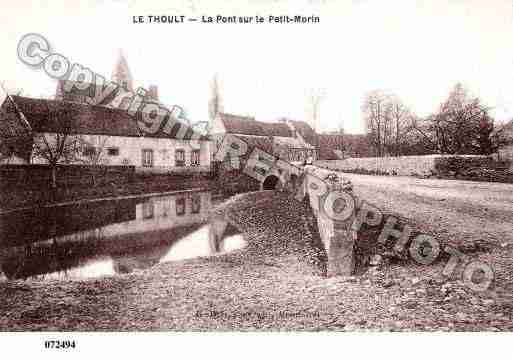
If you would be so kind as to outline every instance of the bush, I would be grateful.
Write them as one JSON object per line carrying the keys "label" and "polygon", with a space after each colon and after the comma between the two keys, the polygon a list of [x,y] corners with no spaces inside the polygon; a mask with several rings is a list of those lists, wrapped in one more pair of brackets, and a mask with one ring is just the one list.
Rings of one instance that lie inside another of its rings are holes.
{"label": "bush", "polygon": [[483,181],[496,182],[513,183],[513,175],[508,169],[509,165],[505,162],[500,161],[496,161],[490,157],[472,157],[453,156],[449,157],[440,157],[435,160],[435,175],[440,178],[453,178],[465,180]]}
{"label": "bush", "polygon": [[474,168],[479,168],[484,166],[491,167],[494,161],[488,157],[471,157],[453,156],[448,157],[440,157],[435,159],[435,169],[438,174],[447,174],[453,172],[457,174],[462,171]]}

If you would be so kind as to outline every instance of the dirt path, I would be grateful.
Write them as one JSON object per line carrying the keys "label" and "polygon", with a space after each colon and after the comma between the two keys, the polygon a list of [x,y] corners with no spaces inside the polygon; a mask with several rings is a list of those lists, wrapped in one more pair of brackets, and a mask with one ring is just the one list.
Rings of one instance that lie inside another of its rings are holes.
{"label": "dirt path", "polygon": [[[442,243],[449,244],[460,249],[470,249],[465,252],[470,258],[488,263],[494,271],[495,279],[490,294],[508,306],[513,306],[511,295],[513,287],[513,185],[509,184],[448,180],[418,179],[407,177],[367,176],[369,175],[342,174],[353,182],[355,192],[359,197],[372,203],[380,208],[408,219],[418,231],[430,234]],[[476,249],[476,243],[481,247]],[[443,271],[439,264],[439,271]]]}
{"label": "dirt path", "polygon": [[437,233],[446,237],[452,242],[459,242],[481,240],[504,246],[513,244],[513,184],[505,184],[463,181],[418,179],[405,177],[369,176],[368,175],[342,174],[353,182],[356,194],[379,207],[398,214],[415,222],[419,227],[425,231]]}

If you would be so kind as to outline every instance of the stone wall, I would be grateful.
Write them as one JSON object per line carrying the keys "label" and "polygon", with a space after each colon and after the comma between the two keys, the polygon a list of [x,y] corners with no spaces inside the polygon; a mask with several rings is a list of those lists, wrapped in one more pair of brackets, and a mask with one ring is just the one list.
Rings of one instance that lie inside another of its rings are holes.
{"label": "stone wall", "polygon": [[[80,165],[58,165],[56,169],[56,178],[58,187],[84,186],[89,186],[93,185],[93,177],[96,185],[103,185],[112,183],[121,184],[130,182],[134,179],[135,170],[135,166],[102,166]],[[0,166],[0,189],[4,190],[33,189],[44,190],[50,187],[51,183],[51,167],[44,164],[38,164],[22,165],[10,164]]]}
{"label": "stone wall", "polygon": [[498,159],[500,160],[504,160],[511,161],[512,166],[510,167],[513,168],[513,144],[505,146],[504,146],[498,150]]}
{"label": "stone wall", "polygon": [[[410,156],[388,157],[349,158],[344,160],[334,160],[316,161],[315,165],[320,167],[338,171],[357,172],[373,174],[383,174],[409,176],[427,176],[435,173],[435,166],[437,159],[445,157],[451,157],[453,156],[435,155],[427,155],[423,156]],[[483,156],[463,155],[462,157],[485,157]]]}
{"label": "stone wall", "polygon": [[[313,166],[305,166],[306,178],[303,184],[305,193],[308,194],[310,205],[317,220],[318,230],[326,252],[328,260],[327,265],[327,276],[337,276],[339,275],[348,276],[354,273],[355,265],[355,242],[357,238],[357,232],[352,226],[355,218],[357,198],[353,193],[351,182],[344,178],[339,176],[331,171]],[[337,213],[335,206],[342,212],[349,208],[348,216],[344,215],[342,220],[335,219],[333,216]],[[326,187],[326,192],[319,198],[320,192],[318,188],[322,186],[321,181]],[[330,195],[332,199],[337,199],[334,201],[330,201]]]}

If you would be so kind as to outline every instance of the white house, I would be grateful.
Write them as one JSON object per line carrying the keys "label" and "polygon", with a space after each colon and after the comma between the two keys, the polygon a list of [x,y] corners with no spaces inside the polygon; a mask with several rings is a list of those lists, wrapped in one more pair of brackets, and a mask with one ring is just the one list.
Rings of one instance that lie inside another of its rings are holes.
{"label": "white house", "polygon": [[[134,165],[138,171],[165,173],[186,172],[201,172],[210,170],[211,160],[211,147],[210,142],[206,137],[199,140],[177,139],[172,134],[167,134],[160,131],[155,134],[150,134],[140,130],[137,120],[126,111],[103,106],[94,106],[81,103],[56,100],[38,99],[14,96],[13,99],[32,127],[35,144],[30,159],[31,163],[48,163],[46,159],[38,155],[37,147],[56,147],[56,143],[66,134],[68,143],[75,143],[80,144],[79,154],[69,158],[60,158],[59,163],[78,164]],[[3,107],[7,113],[15,111],[13,107],[7,101]]]}

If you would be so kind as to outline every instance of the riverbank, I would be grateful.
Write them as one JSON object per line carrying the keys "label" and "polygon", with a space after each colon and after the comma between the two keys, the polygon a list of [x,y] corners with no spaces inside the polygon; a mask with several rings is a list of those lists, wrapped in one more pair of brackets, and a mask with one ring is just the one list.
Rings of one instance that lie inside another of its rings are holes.
{"label": "riverbank", "polygon": [[194,188],[208,189],[215,186],[215,182],[207,178],[198,178],[190,179],[176,178],[169,176],[156,176],[152,178],[148,176],[134,181],[130,183],[113,183],[109,185],[97,186],[81,186],[61,187],[54,189],[28,189],[6,188],[0,192],[1,203],[0,204],[0,210],[5,211],[20,208],[45,205],[68,202],[72,202],[89,199],[96,199],[108,197],[119,197],[131,195],[139,195],[150,193],[165,192],[183,190]]}
{"label": "riverbank", "polygon": [[108,185],[59,187],[55,189],[42,188],[36,189],[9,187],[0,189],[0,212],[4,212],[37,206],[44,206],[106,198],[118,198],[130,196],[139,196],[194,189],[209,190],[229,195],[258,189],[257,185],[248,176],[228,177],[231,181],[227,183],[225,176],[210,177],[201,175],[191,176],[149,174],[137,176],[132,182],[122,183],[112,183]]}
{"label": "riverbank", "polygon": [[237,195],[216,210],[216,215],[226,215],[231,224],[244,231],[248,247],[228,254],[161,264],[147,271],[93,280],[0,282],[0,329],[5,330],[312,330],[513,330],[511,301],[498,292],[474,293],[457,280],[449,281],[440,276],[444,264],[421,267],[410,262],[382,263],[353,277],[325,279],[323,257],[311,212],[300,203],[282,194],[266,191]]}

